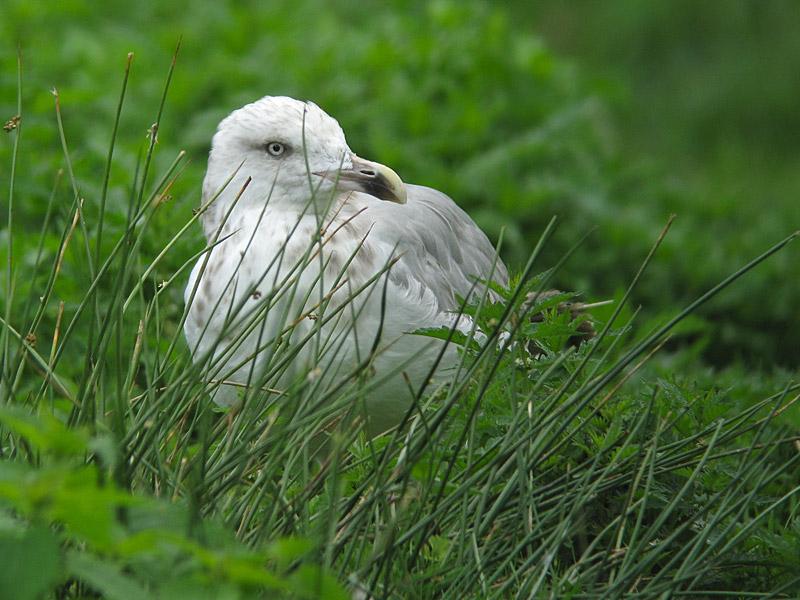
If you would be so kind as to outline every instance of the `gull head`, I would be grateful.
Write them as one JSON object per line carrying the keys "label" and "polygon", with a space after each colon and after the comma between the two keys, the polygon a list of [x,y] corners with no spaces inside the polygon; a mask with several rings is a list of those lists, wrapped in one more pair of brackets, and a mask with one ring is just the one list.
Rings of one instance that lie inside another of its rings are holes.
{"label": "gull head", "polygon": [[[213,210],[207,211],[206,220],[220,220],[226,208],[241,193],[239,201],[249,208],[261,206],[266,202],[284,209],[305,210],[314,198],[319,197],[323,202],[337,192],[357,191],[366,193],[381,201],[406,203],[406,188],[396,173],[386,166],[360,158],[351,151],[339,123],[315,104],[286,97],[268,96],[236,110],[222,120],[213,139],[203,191],[203,203],[228,198],[229,202],[214,202]],[[246,192],[240,191],[248,181]]]}

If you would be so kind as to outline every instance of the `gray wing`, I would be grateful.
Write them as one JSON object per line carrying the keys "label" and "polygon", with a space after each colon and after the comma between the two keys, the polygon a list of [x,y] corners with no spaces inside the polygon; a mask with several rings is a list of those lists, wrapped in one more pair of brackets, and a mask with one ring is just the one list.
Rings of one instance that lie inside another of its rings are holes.
{"label": "gray wing", "polygon": [[408,200],[405,205],[382,203],[381,212],[387,211],[380,220],[382,227],[392,227],[402,258],[390,271],[389,278],[399,285],[407,286],[409,277],[434,292],[441,309],[450,310],[457,308],[456,294],[464,298],[472,291],[479,294],[483,292],[483,286],[475,285],[475,280],[491,280],[505,286],[508,282],[507,269],[486,236],[468,215],[446,195],[431,188],[410,184],[406,184]]}

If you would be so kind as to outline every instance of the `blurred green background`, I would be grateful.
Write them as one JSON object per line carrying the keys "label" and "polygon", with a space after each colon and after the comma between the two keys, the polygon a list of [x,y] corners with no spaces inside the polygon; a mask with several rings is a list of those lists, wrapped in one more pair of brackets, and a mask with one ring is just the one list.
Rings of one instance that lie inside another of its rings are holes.
{"label": "blurred green background", "polygon": [[[56,170],[64,165],[54,117],[52,87],[59,90],[76,175],[91,218],[100,185],[127,52],[136,53],[112,173],[110,227],[121,227],[132,174],[157,110],[172,51],[180,35],[182,44],[159,138],[157,164],[163,169],[185,148],[192,162],[153,224],[146,251],[153,255],[197,204],[209,141],[217,122],[234,108],[268,93],[312,99],[340,121],[355,152],[390,165],[407,181],[433,186],[453,196],[495,240],[505,228],[504,254],[512,268],[521,266],[550,217],[558,215],[561,223],[540,267],[549,267],[588,232],[592,232],[556,277],[556,284],[598,300],[621,293],[672,212],[679,217],[633,298],[649,320],[666,317],[800,225],[800,5],[789,0],[697,2],[683,0],[506,2],[440,1],[427,3],[279,2],[44,2],[5,0],[0,15],[0,117],[16,114],[17,45],[23,50],[23,138],[17,185],[17,224],[33,232],[29,238],[16,235],[18,268],[34,262],[37,235]],[[756,367],[795,366],[800,358],[800,271],[797,244],[772,259],[705,308],[674,344],[693,346],[709,364],[723,366],[743,360]],[[156,277],[163,280],[202,244],[199,227]],[[60,222],[69,218],[70,187],[63,182],[56,193],[62,200],[46,251],[55,253]],[[7,190],[11,143],[0,144],[0,185]],[[78,287],[86,274],[73,274]]]}

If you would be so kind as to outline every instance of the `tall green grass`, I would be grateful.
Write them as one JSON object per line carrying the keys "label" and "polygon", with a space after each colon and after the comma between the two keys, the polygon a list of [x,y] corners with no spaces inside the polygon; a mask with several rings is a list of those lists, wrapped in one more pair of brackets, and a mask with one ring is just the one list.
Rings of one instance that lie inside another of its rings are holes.
{"label": "tall green grass", "polygon": [[[5,0],[0,27],[0,112],[5,120],[16,112],[16,45],[26,54],[26,136],[40,151],[19,157],[27,174],[19,191],[42,199],[17,224],[38,228],[54,172],[63,164],[50,104],[49,88],[57,86],[67,111],[65,123],[78,171],[102,172],[117,101],[113,76],[129,50],[137,49],[136,71],[157,74],[181,32],[185,49],[159,136],[158,169],[179,149],[187,150],[185,176],[174,184],[172,209],[156,214],[143,248],[157,253],[157,241],[169,236],[175,213],[188,220],[194,182],[202,177],[209,138],[217,122],[234,107],[267,93],[312,99],[340,121],[359,155],[380,157],[407,180],[448,191],[494,240],[505,227],[504,259],[518,271],[524,264],[535,236],[555,213],[563,220],[542,257],[551,264],[591,227],[594,233],[557,275],[556,287],[579,289],[601,298],[620,294],[669,213],[679,218],[662,248],[659,265],[636,288],[632,302],[643,305],[642,319],[665,317],[678,297],[685,304],[800,224],[795,123],[798,12],[788,0],[737,3],[735,7],[674,0],[632,7],[627,0],[593,3],[456,0],[387,3],[365,12],[350,0],[247,4],[225,0],[213,3],[108,0],[102,7],[86,0],[34,4],[26,0]],[[721,368],[747,363],[768,374],[778,365],[790,370],[798,363],[800,345],[793,343],[800,325],[795,287],[784,283],[800,276],[793,251],[767,262],[743,282],[698,311],[690,323],[676,331],[672,345],[695,345],[708,363]],[[137,150],[161,94],[157,77],[134,77],[116,148],[108,203],[112,210],[107,233],[122,225],[113,215],[126,206],[126,173],[136,169]],[[100,195],[100,176],[81,180],[84,195]],[[175,266],[165,264],[157,276],[167,279]],[[9,149],[0,146],[3,165]]]}
{"label": "tall green grass", "polygon": [[[300,597],[305,598],[560,597],[793,597],[800,589],[800,534],[797,435],[779,424],[779,415],[799,399],[800,384],[789,382],[754,402],[726,406],[731,390],[696,388],[677,379],[652,379],[648,367],[680,320],[786,246],[795,236],[780,241],[653,330],[641,332],[626,300],[658,257],[658,236],[627,291],[604,316],[598,337],[577,350],[564,347],[577,326],[551,306],[530,302],[554,277],[541,255],[556,225],[551,222],[513,285],[463,306],[478,326],[471,336],[445,335],[461,346],[459,367],[447,383],[421,390],[398,429],[372,440],[363,434],[358,408],[375,383],[369,376],[369,362],[328,380],[305,372],[282,390],[273,387],[303,344],[274,341],[271,368],[243,392],[243,408],[223,414],[208,397],[213,358],[192,362],[182,336],[182,293],[189,267],[205,250],[185,256],[183,238],[199,239],[198,212],[187,223],[175,223],[172,239],[150,240],[150,223],[170,207],[170,194],[185,165],[184,152],[157,161],[157,136],[168,102],[174,61],[152,118],[135,170],[114,174],[115,139],[124,109],[129,70],[125,69],[103,173],[79,172],[71,158],[75,150],[66,133],[70,110],[54,93],[55,122],[64,153],[33,258],[14,253],[20,237],[34,234],[18,225],[26,209],[16,190],[27,174],[14,168],[20,153],[37,151],[26,142],[24,108],[20,94],[7,201],[0,412],[0,546],[10,561],[0,569],[0,589],[6,597]],[[121,178],[128,197],[123,211],[106,204],[111,181]],[[99,177],[99,197],[84,197],[81,181]],[[178,266],[167,280],[155,277],[164,261]],[[544,322],[530,322],[532,310],[543,311]],[[536,360],[526,350],[534,343],[543,351]],[[46,246],[54,231],[59,245]]]}

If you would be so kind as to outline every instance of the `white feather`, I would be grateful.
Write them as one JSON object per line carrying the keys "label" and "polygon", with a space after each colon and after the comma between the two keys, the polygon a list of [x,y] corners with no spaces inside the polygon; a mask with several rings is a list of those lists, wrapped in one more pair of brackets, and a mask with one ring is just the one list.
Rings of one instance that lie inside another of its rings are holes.
{"label": "white feather", "polygon": [[[349,168],[353,157],[338,123],[315,105],[287,98],[266,97],[233,113],[222,122],[214,138],[204,188],[204,204],[217,196],[203,218],[207,239],[218,243],[195,265],[186,292],[186,303],[191,303],[185,327],[186,338],[197,361],[208,355],[216,358],[220,368],[209,376],[243,384],[260,377],[278,340],[297,344],[316,327],[317,340],[304,346],[279,384],[288,385],[292,377],[315,368],[345,374],[377,348],[372,365],[376,381],[385,379],[367,399],[371,430],[375,433],[395,424],[408,408],[412,391],[422,385],[442,345],[438,340],[410,334],[419,328],[454,325],[457,296],[467,296],[478,278],[507,283],[507,271],[484,234],[450,198],[434,189],[406,184],[407,204],[395,204],[361,192],[338,192],[334,181],[308,174]],[[278,160],[264,153],[263,146],[275,140],[292,150]],[[236,401],[236,387],[222,385],[215,393],[215,401],[228,404]],[[447,349],[440,371],[445,372],[457,360],[454,348]],[[459,328],[469,328],[469,322],[462,317]]]}

